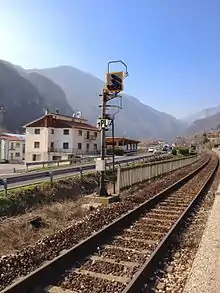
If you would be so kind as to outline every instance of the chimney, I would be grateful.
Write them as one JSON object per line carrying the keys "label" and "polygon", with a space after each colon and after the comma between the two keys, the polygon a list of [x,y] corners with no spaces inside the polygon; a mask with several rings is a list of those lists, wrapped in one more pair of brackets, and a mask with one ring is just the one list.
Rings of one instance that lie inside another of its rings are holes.
{"label": "chimney", "polygon": [[55,113],[58,115],[59,115],[59,109],[56,109]]}

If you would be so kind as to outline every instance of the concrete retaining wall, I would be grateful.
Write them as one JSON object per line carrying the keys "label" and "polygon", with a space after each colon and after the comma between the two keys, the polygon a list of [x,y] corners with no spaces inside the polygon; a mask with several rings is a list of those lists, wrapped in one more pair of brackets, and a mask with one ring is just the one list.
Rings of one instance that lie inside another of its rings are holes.
{"label": "concrete retaining wall", "polygon": [[130,167],[123,169],[119,167],[118,166],[117,173],[117,192],[119,193],[121,189],[132,186],[133,185],[163,174],[170,172],[198,161],[198,156],[191,156],[184,158],[175,160],[163,161],[162,161],[146,164],[142,166],[136,166]]}

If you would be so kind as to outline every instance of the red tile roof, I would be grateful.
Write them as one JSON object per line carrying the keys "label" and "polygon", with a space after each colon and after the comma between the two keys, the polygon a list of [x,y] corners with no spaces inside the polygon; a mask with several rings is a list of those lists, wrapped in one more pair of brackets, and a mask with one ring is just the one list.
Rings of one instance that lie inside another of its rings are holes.
{"label": "red tile roof", "polygon": [[18,137],[13,136],[1,135],[0,134],[0,139],[2,139],[10,141],[22,141],[22,139]]}
{"label": "red tile roof", "polygon": [[[114,138],[115,142],[123,142],[127,144],[128,142],[128,144],[131,143],[137,143],[141,142],[133,139],[121,137],[116,137]],[[107,137],[106,140],[107,143],[112,143],[112,137]]]}
{"label": "red tile roof", "polygon": [[98,132],[99,130],[98,128],[94,126],[87,123],[86,122],[87,120],[85,119],[75,118],[68,116],[64,116],[70,119],[68,120],[64,119],[64,117],[63,115],[53,114],[48,114],[36,120],[25,125],[24,127],[42,127],[61,128],[73,128],[89,130],[96,131]]}

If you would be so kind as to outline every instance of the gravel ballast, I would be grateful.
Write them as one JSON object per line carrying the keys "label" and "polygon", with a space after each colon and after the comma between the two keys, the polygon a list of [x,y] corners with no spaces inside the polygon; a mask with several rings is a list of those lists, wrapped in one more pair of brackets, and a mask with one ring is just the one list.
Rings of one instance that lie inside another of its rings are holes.
{"label": "gravel ballast", "polygon": [[[209,292],[216,293],[220,292],[220,196],[218,191],[206,226],[206,227],[198,250],[188,279],[183,293],[205,293]],[[218,189],[220,191],[220,185]]]}
{"label": "gravel ballast", "polygon": [[[203,192],[203,196],[199,200],[189,218],[184,223],[184,228],[180,230],[176,239],[173,239],[171,246],[165,255],[157,270],[145,285],[144,293],[207,293],[220,292],[218,285],[218,275],[220,281],[220,263],[218,259],[218,251],[214,241],[217,241],[217,246],[220,247],[220,240],[218,236],[213,237],[213,234],[220,234],[220,230],[215,227],[220,221],[220,217],[214,214],[220,214],[220,196],[216,193],[220,180],[220,168],[218,168],[215,177],[210,186]],[[216,203],[218,207],[216,208]],[[214,267],[216,263],[216,268]]]}

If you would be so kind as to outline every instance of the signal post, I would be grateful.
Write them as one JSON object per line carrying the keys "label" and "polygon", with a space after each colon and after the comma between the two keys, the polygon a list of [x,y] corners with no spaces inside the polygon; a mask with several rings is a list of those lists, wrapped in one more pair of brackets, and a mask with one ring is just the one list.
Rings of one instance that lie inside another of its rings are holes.
{"label": "signal post", "polygon": [[[125,63],[120,60],[116,61],[112,61],[108,62],[108,70],[106,76],[106,85],[101,95],[100,95],[102,98],[102,102],[100,106],[101,108],[101,118],[99,119],[97,124],[101,131],[101,156],[99,160],[97,160],[96,165],[96,170],[100,171],[100,188],[99,195],[103,197],[104,197],[108,196],[108,192],[105,183],[105,172],[106,168],[105,163],[106,143],[105,138],[106,138],[105,133],[108,126],[110,122],[109,117],[106,112],[107,107],[108,107],[107,103],[111,100],[117,98],[119,93],[124,90],[124,78],[128,76],[127,67]],[[112,64],[113,63],[120,63],[124,66],[126,71],[124,73],[123,71],[117,72],[110,72],[110,64]]]}

